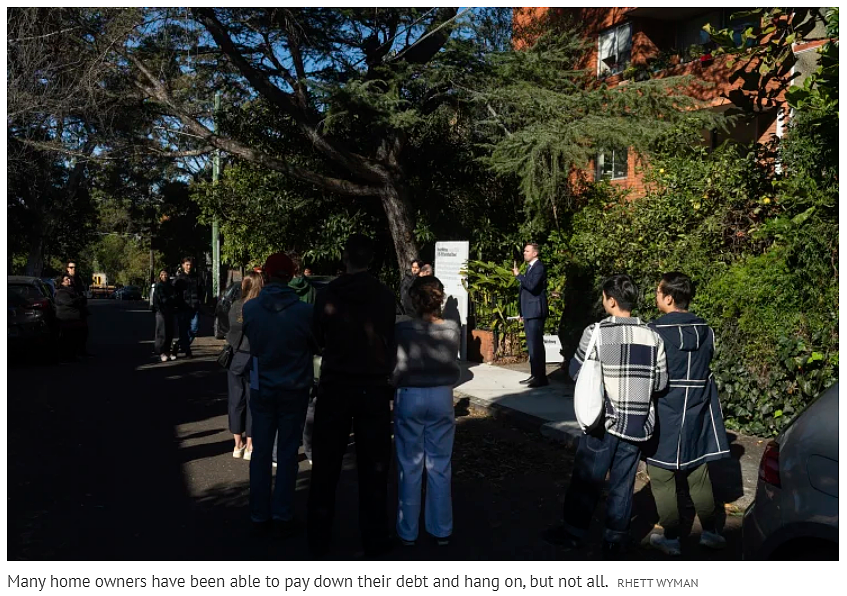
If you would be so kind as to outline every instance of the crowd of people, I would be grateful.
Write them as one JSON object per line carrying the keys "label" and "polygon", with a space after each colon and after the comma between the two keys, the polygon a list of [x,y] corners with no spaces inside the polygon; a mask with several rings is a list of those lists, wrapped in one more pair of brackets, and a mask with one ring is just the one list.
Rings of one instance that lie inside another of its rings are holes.
{"label": "crowd of people", "polygon": [[[379,556],[393,545],[387,514],[388,484],[393,445],[399,477],[395,536],[400,545],[413,546],[420,538],[419,518],[423,506],[426,533],[439,545],[449,545],[452,535],[451,463],[454,437],[453,388],[459,381],[458,353],[461,334],[458,324],[443,318],[444,288],[427,264],[415,260],[400,285],[400,303],[407,316],[397,322],[394,292],[368,272],[375,251],[371,239],[356,233],[347,240],[342,255],[345,271],[317,293],[298,257],[277,252],[241,280],[241,297],[231,306],[226,340],[232,355],[227,362],[230,431],[234,440],[233,457],[250,461],[250,516],[256,531],[287,539],[299,531],[293,504],[301,443],[312,469],[306,516],[309,553],[317,559],[330,554],[337,487],[351,427],[355,436],[361,540],[366,556]],[[656,289],[656,303],[663,316],[648,324],[631,314],[639,295],[636,285],[626,274],[609,277],[602,285],[603,308],[608,316],[585,329],[568,368],[575,381],[587,358],[601,362],[606,402],[601,422],[580,437],[561,522],[543,532],[543,539],[566,549],[582,548],[591,518],[608,477],[603,552],[611,557],[621,555],[627,544],[638,460],[645,458],[663,533],[650,535],[650,544],[670,556],[680,555],[680,515],[677,508],[676,481],[686,482],[703,530],[699,544],[714,549],[726,544],[718,530],[707,462],[728,456],[729,450],[710,363],[714,349],[714,334],[705,321],[687,311],[696,291],[690,277],[675,271],[664,275]],[[190,357],[204,291],[187,256],[174,280],[161,270],[151,303],[156,316],[155,348],[162,361],[175,360],[179,351]],[[542,337],[548,311],[546,274],[537,243],[524,246],[525,270],[512,269],[519,286],[520,317],[525,328],[532,375],[521,383],[531,388],[548,385]],[[70,342],[84,345],[85,298],[76,287],[72,262],[57,282],[57,305]],[[422,498],[424,470],[427,490]]]}
{"label": "crowd of people", "polygon": [[[256,531],[286,538],[298,532],[293,501],[301,442],[312,467],[307,516],[309,551],[317,559],[330,553],[337,486],[352,426],[355,438],[362,548],[367,556],[379,556],[392,546],[387,510],[389,470],[392,458],[392,399],[396,453],[400,477],[396,533],[403,545],[413,545],[419,538],[418,522],[422,505],[422,478],[426,468],[425,530],[440,544],[448,544],[452,535],[451,464],[454,427],[452,388],[458,381],[459,326],[441,317],[444,287],[433,275],[417,275],[401,290],[412,318],[396,323],[395,293],[367,271],[375,253],[371,239],[356,233],[348,239],[342,255],[345,271],[317,294],[297,259],[279,252],[268,257],[260,271],[247,274],[242,281],[242,298],[232,305],[227,342],[234,354],[228,365],[230,430],[234,438],[234,457],[250,460],[250,516]],[[278,467],[273,483],[273,465]]]}
{"label": "crowd of people", "polygon": [[[230,424],[235,440],[233,456],[250,460],[250,517],[257,530],[285,539],[298,531],[293,502],[301,441],[312,467],[307,517],[309,551],[314,558],[326,557],[331,550],[336,491],[351,427],[355,435],[361,539],[365,555],[378,556],[393,545],[387,516],[388,476],[392,455],[392,399],[398,494],[395,534],[400,545],[413,546],[420,538],[419,518],[423,505],[425,532],[440,545],[449,544],[452,536],[451,462],[455,427],[452,389],[459,382],[458,351],[461,334],[458,324],[443,319],[444,286],[416,260],[400,286],[400,301],[409,316],[396,323],[394,293],[367,271],[374,254],[371,240],[356,233],[348,239],[342,255],[346,271],[316,295],[296,262],[281,252],[269,256],[260,273],[247,274],[242,283],[242,300],[232,305],[228,342],[237,355],[229,366]],[[678,477],[687,482],[703,528],[700,544],[719,549],[726,543],[718,531],[707,462],[729,455],[715,384],[709,370],[715,336],[706,323],[686,310],[694,295],[694,285],[684,273],[668,273],[659,282],[655,298],[663,316],[649,325],[631,314],[639,291],[628,275],[607,278],[602,287],[603,307],[609,317],[585,329],[568,371],[575,380],[587,357],[601,361],[606,393],[603,421],[581,437],[560,523],[542,533],[545,540],[569,550],[581,547],[608,474],[603,552],[611,557],[622,555],[628,541],[635,477],[639,460],[646,457],[663,534],[652,534],[650,544],[668,555],[680,555],[680,525],[675,484]],[[546,275],[537,244],[524,247],[525,272],[513,267],[519,285],[521,317],[526,328],[532,373],[523,383],[531,388],[548,384],[540,339],[547,314]],[[271,466],[278,465],[275,486]],[[423,471],[427,488],[422,498]]]}

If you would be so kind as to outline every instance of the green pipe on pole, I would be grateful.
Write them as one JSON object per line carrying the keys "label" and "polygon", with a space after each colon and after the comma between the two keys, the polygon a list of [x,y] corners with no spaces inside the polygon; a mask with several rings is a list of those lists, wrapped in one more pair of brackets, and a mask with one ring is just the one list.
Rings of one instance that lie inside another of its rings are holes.
{"label": "green pipe on pole", "polygon": [[[216,300],[220,294],[220,240],[219,227],[217,215],[215,215],[213,220],[212,229],[212,290]],[[218,183],[220,172],[220,149],[214,151],[213,160],[213,171],[212,173],[214,186]],[[215,129],[217,130],[216,120],[221,104],[221,91],[215,93],[214,110]]]}

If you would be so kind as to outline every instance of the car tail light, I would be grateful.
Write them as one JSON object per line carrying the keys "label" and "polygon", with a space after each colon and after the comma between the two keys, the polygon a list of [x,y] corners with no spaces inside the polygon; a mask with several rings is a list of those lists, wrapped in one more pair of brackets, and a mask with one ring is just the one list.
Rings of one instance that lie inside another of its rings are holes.
{"label": "car tail light", "polygon": [[766,447],[761,460],[759,471],[759,479],[767,483],[777,487],[781,487],[779,468],[779,444],[774,441],[770,441]]}
{"label": "car tail light", "polygon": [[32,307],[45,310],[49,309],[50,305],[50,300],[46,298],[41,298],[43,299],[33,301]]}

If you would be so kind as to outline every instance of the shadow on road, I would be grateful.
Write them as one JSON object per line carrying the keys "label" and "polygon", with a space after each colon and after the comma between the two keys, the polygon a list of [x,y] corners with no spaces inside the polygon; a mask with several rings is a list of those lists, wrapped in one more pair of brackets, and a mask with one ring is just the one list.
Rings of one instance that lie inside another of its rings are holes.
{"label": "shadow on road", "polygon": [[[231,457],[232,438],[227,429],[226,377],[214,360],[221,343],[211,339],[211,320],[204,319],[193,359],[160,364],[151,352],[152,315],[137,303],[93,303],[90,344],[96,358],[68,366],[29,366],[9,368],[8,382],[8,558],[12,560],[294,560],[306,558],[305,533],[283,543],[253,536],[249,521],[249,463]],[[410,560],[545,560],[600,557],[595,547],[575,555],[561,552],[540,540],[540,531],[561,517],[561,502],[570,474],[572,456],[564,447],[538,439],[538,434],[519,430],[502,420],[475,415],[468,403],[456,405],[457,426],[453,473],[455,540],[449,547],[437,547],[422,533],[417,547],[396,547],[386,558]],[[360,558],[355,458],[352,447],[345,458],[338,490],[333,557],[344,560]],[[649,487],[638,492],[635,523],[639,539],[652,527]],[[299,519],[305,519],[310,466],[301,460],[295,507]],[[393,527],[396,502],[396,471],[392,469],[388,517]],[[636,548],[631,556],[635,560],[660,558],[654,551]],[[602,506],[592,526],[596,543],[602,528]]]}

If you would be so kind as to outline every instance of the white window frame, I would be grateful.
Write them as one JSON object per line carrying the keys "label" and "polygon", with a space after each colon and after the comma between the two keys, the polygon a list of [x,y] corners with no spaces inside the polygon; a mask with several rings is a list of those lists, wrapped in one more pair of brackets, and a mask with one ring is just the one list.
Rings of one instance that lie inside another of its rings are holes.
{"label": "white window frame", "polygon": [[[631,61],[633,36],[632,27],[632,23],[627,22],[608,29],[599,34],[597,44],[597,76],[607,75],[608,76],[618,74],[624,70],[626,62]],[[607,70],[603,71],[604,62],[602,56],[603,38],[611,35],[615,44],[614,50],[617,61],[618,69],[616,70],[606,64]],[[618,32],[625,28],[628,30],[628,43],[629,57],[621,61],[621,48],[618,42],[621,38]]]}
{"label": "white window frame", "polygon": [[[629,175],[628,161],[629,155],[628,149],[620,149],[616,150],[602,151],[597,153],[595,160],[595,181],[606,179],[611,180],[624,180],[628,179]],[[623,153],[625,159],[621,163],[625,163],[624,176],[615,176],[616,169],[614,164],[618,163],[615,159],[618,153]],[[611,175],[607,177],[603,172],[606,155],[611,155],[612,162]]]}

